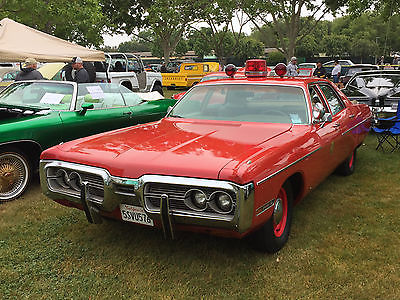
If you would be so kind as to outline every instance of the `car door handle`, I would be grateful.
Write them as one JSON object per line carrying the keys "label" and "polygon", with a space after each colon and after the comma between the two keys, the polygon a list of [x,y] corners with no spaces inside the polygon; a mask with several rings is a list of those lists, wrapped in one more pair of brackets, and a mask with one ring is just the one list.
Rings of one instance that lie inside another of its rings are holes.
{"label": "car door handle", "polygon": [[355,116],[356,115],[353,114],[349,115],[349,118],[354,118]]}

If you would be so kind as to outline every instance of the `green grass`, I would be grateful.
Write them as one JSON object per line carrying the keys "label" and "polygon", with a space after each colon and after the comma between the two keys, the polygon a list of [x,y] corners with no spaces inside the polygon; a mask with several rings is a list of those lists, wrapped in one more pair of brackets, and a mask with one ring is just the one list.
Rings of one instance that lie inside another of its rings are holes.
{"label": "green grass", "polygon": [[386,154],[375,151],[375,136],[369,136],[358,152],[356,173],[349,177],[331,176],[296,206],[291,235],[287,245],[278,253],[273,255],[259,253],[253,250],[243,241],[179,232],[175,241],[165,241],[160,231],[112,221],[107,221],[100,225],[89,225],[81,211],[64,207],[44,197],[37,182],[18,200],[0,205],[0,298],[31,299],[117,299],[121,298],[140,299],[186,299],[190,298],[237,299],[367,299],[375,298],[398,299],[400,294],[400,200],[400,153]]}

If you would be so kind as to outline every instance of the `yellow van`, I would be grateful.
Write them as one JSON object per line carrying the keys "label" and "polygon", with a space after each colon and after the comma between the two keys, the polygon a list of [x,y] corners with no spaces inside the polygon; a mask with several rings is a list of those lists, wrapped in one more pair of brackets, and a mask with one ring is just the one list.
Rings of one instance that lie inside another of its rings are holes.
{"label": "yellow van", "polygon": [[219,71],[219,63],[215,62],[205,62],[201,63],[182,63],[179,68],[179,73],[162,73],[162,84],[168,88],[183,87],[190,87],[200,82],[201,78],[209,73]]}

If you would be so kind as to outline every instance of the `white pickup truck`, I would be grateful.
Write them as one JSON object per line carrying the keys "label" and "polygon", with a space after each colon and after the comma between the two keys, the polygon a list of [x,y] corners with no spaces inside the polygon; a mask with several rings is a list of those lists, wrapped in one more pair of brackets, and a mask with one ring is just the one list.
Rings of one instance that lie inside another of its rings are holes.
{"label": "white pickup truck", "polygon": [[120,84],[128,88],[133,91],[140,92],[158,91],[163,96],[162,83],[162,75],[158,72],[146,72],[142,60],[136,55],[125,53],[105,53],[106,61],[104,62],[94,62],[94,66],[96,70],[96,82],[107,82]]}

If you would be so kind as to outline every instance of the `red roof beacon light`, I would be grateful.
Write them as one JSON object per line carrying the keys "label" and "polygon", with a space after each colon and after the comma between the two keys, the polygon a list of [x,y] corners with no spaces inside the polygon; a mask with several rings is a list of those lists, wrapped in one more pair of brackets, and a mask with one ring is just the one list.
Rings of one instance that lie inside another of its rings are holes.
{"label": "red roof beacon light", "polygon": [[266,77],[268,74],[267,65],[266,60],[258,59],[254,59],[246,61],[245,71],[245,75],[248,77]]}
{"label": "red roof beacon light", "polygon": [[226,75],[232,78],[233,78],[237,71],[237,70],[236,66],[232,64],[228,64],[225,68],[225,71]]}
{"label": "red roof beacon light", "polygon": [[275,66],[274,70],[277,75],[281,77],[283,77],[287,72],[287,68],[285,64],[283,63],[279,63]]}

